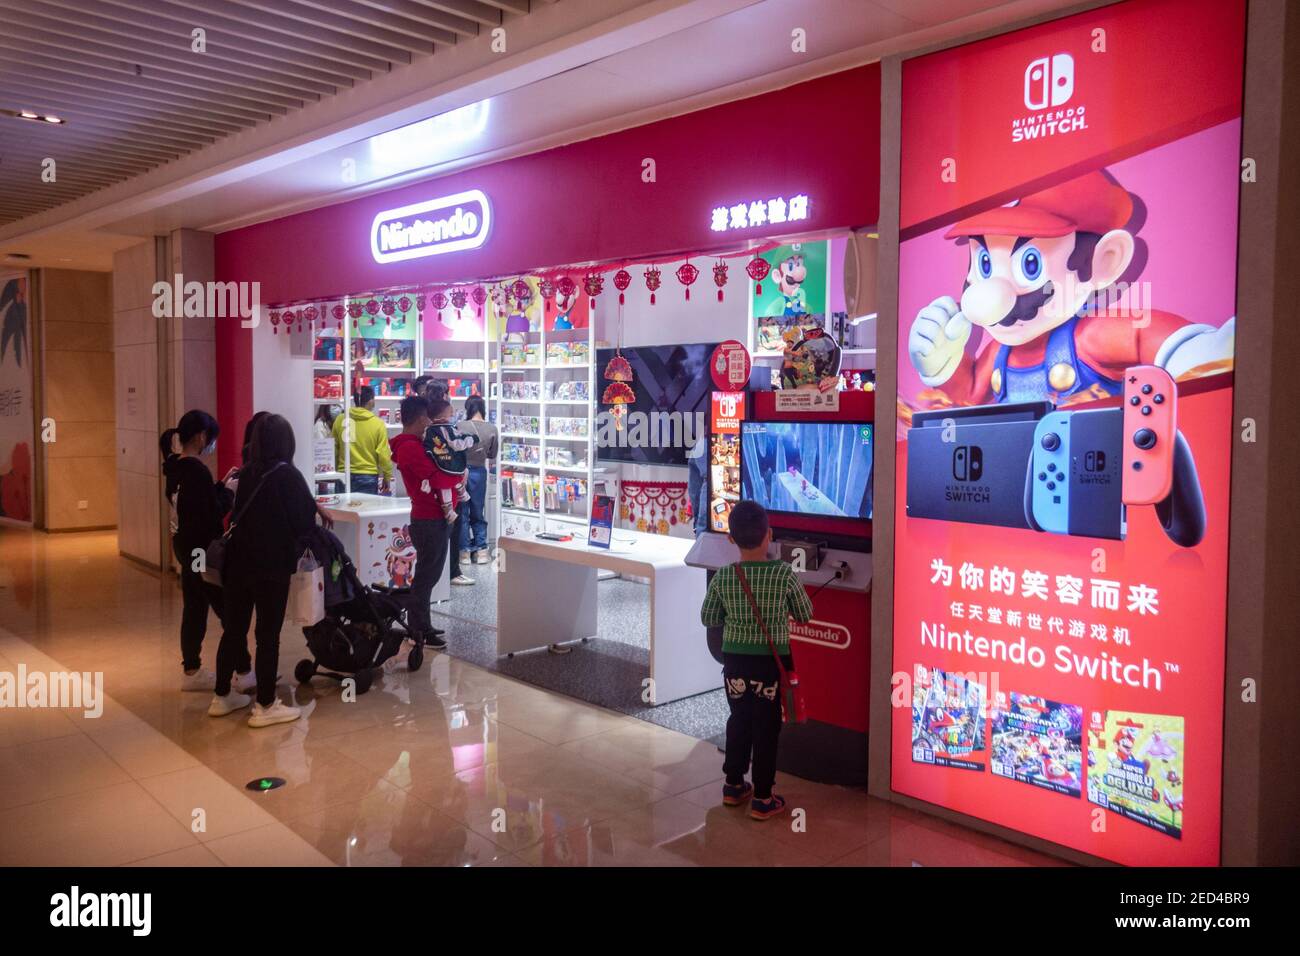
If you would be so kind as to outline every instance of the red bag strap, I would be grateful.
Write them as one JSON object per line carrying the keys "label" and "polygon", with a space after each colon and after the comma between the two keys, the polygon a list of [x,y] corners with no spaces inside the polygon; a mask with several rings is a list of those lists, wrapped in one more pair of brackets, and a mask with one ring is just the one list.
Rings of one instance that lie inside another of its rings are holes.
{"label": "red bag strap", "polygon": [[776,650],[775,645],[755,599],[750,585],[744,573],[740,562],[736,562],[733,567],[752,611],[768,643],[782,680],[786,680],[786,671],[779,655]]}

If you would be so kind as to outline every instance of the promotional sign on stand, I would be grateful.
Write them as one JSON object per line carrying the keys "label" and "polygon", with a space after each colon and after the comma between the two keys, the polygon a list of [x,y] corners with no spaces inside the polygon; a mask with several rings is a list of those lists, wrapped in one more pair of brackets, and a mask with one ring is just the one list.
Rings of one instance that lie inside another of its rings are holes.
{"label": "promotional sign on stand", "polygon": [[719,344],[711,357],[710,366],[711,375],[715,386],[722,391],[736,391],[744,388],[749,380],[751,368],[751,359],[747,348],[741,342],[729,340]]}
{"label": "promotional sign on stand", "polygon": [[1210,866],[1219,862],[1235,283],[1245,11],[1243,0],[1133,0],[907,61],[902,66],[898,367],[891,789],[1119,863]]}

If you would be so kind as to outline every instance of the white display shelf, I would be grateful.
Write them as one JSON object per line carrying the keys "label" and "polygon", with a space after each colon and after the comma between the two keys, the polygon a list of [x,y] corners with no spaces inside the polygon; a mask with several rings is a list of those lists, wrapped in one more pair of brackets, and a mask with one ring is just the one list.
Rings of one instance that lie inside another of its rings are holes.
{"label": "white display shelf", "polygon": [[504,513],[539,518],[542,516],[540,511],[530,509],[511,507],[502,505],[500,510]]}
{"label": "white display shelf", "polygon": [[340,404],[345,403],[343,397],[339,396],[340,397],[328,398],[313,398],[313,404],[317,405]]}
{"label": "white display shelf", "polygon": [[367,366],[363,368],[367,375],[382,374],[407,374],[414,375],[416,371],[414,368],[401,368],[374,366]]}
{"label": "white display shelf", "polygon": [[314,360],[313,363],[314,368],[336,370],[342,370],[345,364],[341,361],[325,360]]}
{"label": "white display shelf", "polygon": [[499,438],[525,439],[540,440],[543,436],[539,434],[517,433],[507,432],[499,432]]}
{"label": "white display shelf", "polygon": [[[587,327],[569,330],[546,330],[545,318],[539,331],[529,332],[524,341],[529,347],[537,350],[537,362],[500,363],[497,368],[495,406],[497,423],[504,421],[505,410],[540,409],[541,427],[538,434],[502,433],[501,438],[540,442],[542,462],[536,464],[499,462],[498,484],[499,500],[505,500],[505,484],[499,472],[517,468],[519,477],[540,483],[544,490],[547,479],[561,476],[585,479],[586,499],[563,504],[574,504],[584,512],[589,512],[593,470],[590,464],[594,460],[595,406],[592,399],[546,399],[548,384],[586,381],[588,396],[595,394],[596,315],[594,306]],[[539,511],[506,511],[512,515],[521,515],[540,520],[541,530],[547,530],[548,519],[553,517],[566,525],[587,523],[587,515],[551,510],[543,493]],[[507,375],[522,376],[534,373],[539,384],[539,396],[535,398],[504,398],[502,394]],[[588,432],[586,436],[550,434],[547,420],[551,418],[585,419]],[[567,347],[580,344],[588,350],[588,362],[549,362],[548,348],[557,345]],[[545,463],[547,443],[574,451],[573,458],[584,457],[587,463],[579,466],[553,466]],[[574,445],[585,446],[585,452],[579,452]]]}
{"label": "white display shelf", "polygon": [[516,469],[530,469],[537,470],[541,468],[541,464],[535,463],[506,461],[498,459],[499,468],[507,470]]}

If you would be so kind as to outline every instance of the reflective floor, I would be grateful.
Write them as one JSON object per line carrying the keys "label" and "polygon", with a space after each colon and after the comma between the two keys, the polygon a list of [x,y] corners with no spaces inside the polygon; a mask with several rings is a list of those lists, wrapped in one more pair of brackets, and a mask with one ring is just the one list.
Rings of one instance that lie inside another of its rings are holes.
{"label": "reflective floor", "polygon": [[[102,672],[106,702],[96,719],[76,710],[0,707],[0,865],[351,865],[664,866],[679,865],[1055,865],[1056,860],[851,790],[782,777],[777,788],[801,814],[760,823],[720,803],[721,755],[710,743],[533,687],[442,654],[429,654],[420,672],[409,674],[401,657],[369,693],[345,703],[338,685],[323,679],[298,688],[290,675],[305,650],[300,630],[286,626],[282,641],[280,697],[305,708],[301,721],[254,731],[241,716],[207,717],[208,694],[181,692],[178,641],[180,594],[174,578],[155,575],[118,556],[114,534],[43,535],[0,528],[0,672]],[[283,777],[285,786],[253,793],[244,784],[261,777]],[[205,644],[205,665],[212,665],[218,635],[214,621]]]}

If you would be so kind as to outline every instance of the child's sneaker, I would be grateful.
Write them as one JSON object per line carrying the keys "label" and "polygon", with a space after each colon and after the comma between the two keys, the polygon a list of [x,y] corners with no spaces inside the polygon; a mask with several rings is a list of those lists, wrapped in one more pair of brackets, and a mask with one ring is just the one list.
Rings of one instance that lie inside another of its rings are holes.
{"label": "child's sneaker", "polygon": [[765,800],[751,800],[750,813],[751,818],[758,820],[765,820],[780,814],[786,809],[786,802],[783,797],[774,794]]}
{"label": "child's sneaker", "polygon": [[728,806],[738,806],[752,797],[753,791],[752,783],[745,782],[739,785],[732,785],[724,783],[723,790],[723,803]]}

